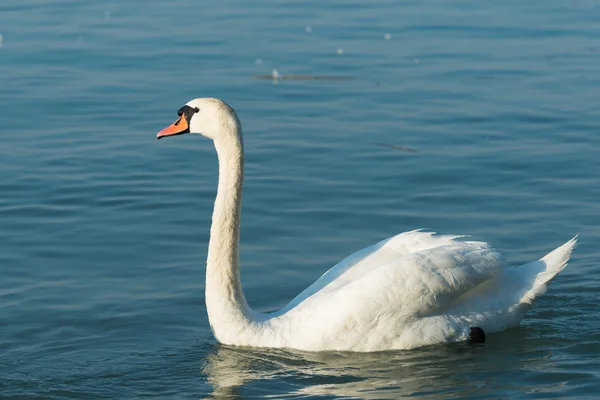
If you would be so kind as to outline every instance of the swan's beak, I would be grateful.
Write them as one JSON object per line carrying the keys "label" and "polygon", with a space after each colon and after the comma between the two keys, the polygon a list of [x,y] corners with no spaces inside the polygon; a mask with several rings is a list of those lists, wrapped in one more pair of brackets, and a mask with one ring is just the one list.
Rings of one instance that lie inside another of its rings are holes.
{"label": "swan's beak", "polygon": [[185,113],[180,116],[180,118],[171,125],[164,129],[160,131],[157,135],[157,139],[160,139],[164,137],[170,136],[179,135],[190,132],[189,128],[189,124]]}

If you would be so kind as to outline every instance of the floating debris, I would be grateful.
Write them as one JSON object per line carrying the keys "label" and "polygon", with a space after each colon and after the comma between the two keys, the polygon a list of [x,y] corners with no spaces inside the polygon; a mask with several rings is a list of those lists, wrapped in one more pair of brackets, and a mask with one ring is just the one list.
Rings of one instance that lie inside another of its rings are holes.
{"label": "floating debris", "polygon": [[2,47],[3,43],[3,37],[1,33],[0,35],[0,47]]}
{"label": "floating debris", "polygon": [[344,76],[337,76],[315,75],[281,75],[275,68],[271,75],[257,75],[252,77],[256,79],[282,80],[320,80],[341,81],[352,80],[355,78]]}
{"label": "floating debris", "polygon": [[309,33],[309,35],[312,31],[312,27],[310,26],[306,26],[305,29],[306,33]]}
{"label": "floating debris", "polygon": [[339,55],[343,55],[344,53],[344,49],[342,48],[338,48],[337,50],[337,54]]}
{"label": "floating debris", "polygon": [[413,60],[414,64],[419,64],[420,63],[420,59],[418,58],[416,58]]}
{"label": "floating debris", "polygon": [[391,144],[381,143],[376,143],[376,145],[384,147],[411,153],[418,153],[420,152],[416,149],[404,146],[395,145]]}
{"label": "floating debris", "polygon": [[255,63],[259,65],[262,65],[263,64],[263,60],[259,58],[255,60]]}
{"label": "floating debris", "polygon": [[384,35],[384,39],[386,40],[390,40],[392,37],[393,36],[389,33],[387,33]]}

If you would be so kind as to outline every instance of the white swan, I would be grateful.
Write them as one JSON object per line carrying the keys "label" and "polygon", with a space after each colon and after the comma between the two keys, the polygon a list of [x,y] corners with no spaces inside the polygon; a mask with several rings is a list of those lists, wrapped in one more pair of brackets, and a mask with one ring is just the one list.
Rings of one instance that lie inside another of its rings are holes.
{"label": "white swan", "polygon": [[157,134],[157,138],[188,133],[198,133],[213,140],[219,160],[219,178],[208,249],[206,280],[206,304],[211,328],[218,342],[231,345],[298,349],[308,351],[342,350],[347,351],[378,351],[392,349],[408,349],[439,343],[467,340],[470,327],[478,326],[489,332],[499,331],[518,324],[537,296],[545,292],[550,281],[566,266],[576,242],[576,237],[539,260],[520,266],[506,268],[497,252],[482,242],[456,240],[458,236],[437,236],[432,233],[419,231],[406,232],[380,242],[350,256],[336,265],[279,311],[267,314],[252,311],[245,298],[240,281],[238,251],[244,163],[244,156],[241,126],[235,111],[219,99],[203,98],[190,101],[179,110],[179,120]]}

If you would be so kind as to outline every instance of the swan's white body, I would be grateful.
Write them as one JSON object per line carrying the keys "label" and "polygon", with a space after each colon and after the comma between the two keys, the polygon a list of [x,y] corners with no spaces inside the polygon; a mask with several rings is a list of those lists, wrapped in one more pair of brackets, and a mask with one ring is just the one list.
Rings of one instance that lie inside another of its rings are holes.
{"label": "swan's white body", "polygon": [[[219,161],[219,181],[213,216],[207,262],[206,287],[206,303],[211,328],[218,342],[229,345],[289,348],[311,351],[339,350],[354,351],[378,351],[392,349],[409,349],[432,344],[466,340],[471,326],[479,326],[489,333],[517,325],[537,297],[546,291],[548,283],[566,266],[576,242],[576,237],[539,260],[520,266],[506,267],[500,256],[484,242],[464,241],[455,236],[437,236],[430,232],[414,231],[403,233],[355,253],[332,268],[278,312],[264,314],[252,310],[245,299],[240,282],[238,253],[240,212],[243,177],[243,144],[240,124],[234,111],[222,101],[215,99],[195,99],[183,107],[192,112],[182,116],[189,126],[188,131],[213,138]],[[158,137],[181,134],[180,121],[159,133]]]}

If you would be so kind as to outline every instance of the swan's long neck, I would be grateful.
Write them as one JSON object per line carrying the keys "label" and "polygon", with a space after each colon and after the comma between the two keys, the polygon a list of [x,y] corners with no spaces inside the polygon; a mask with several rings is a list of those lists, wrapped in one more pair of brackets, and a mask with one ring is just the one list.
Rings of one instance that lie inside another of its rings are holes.
{"label": "swan's long neck", "polygon": [[240,280],[239,265],[239,249],[240,221],[243,178],[244,172],[243,147],[239,125],[230,127],[231,132],[223,135],[215,142],[219,164],[219,180],[212,221],[208,251],[206,282],[206,304],[211,328],[217,340],[223,343],[233,343],[236,337],[244,332],[259,315],[251,310],[244,296]]}

